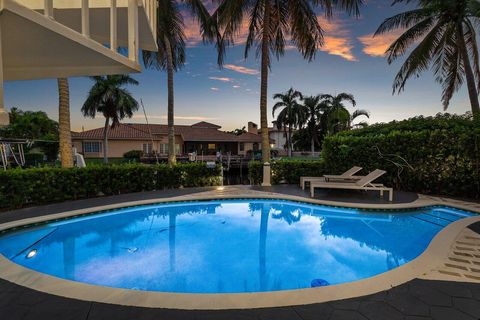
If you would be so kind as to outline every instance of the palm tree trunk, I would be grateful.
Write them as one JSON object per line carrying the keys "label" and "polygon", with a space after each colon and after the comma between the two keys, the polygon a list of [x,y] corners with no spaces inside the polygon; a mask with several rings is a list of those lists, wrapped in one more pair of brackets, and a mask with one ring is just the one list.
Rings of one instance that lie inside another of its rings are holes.
{"label": "palm tree trunk", "polygon": [[291,124],[289,124],[288,129],[288,143],[289,147],[288,149],[289,155],[287,156],[292,157],[292,150],[293,146],[292,141],[292,133]]}
{"label": "palm tree trunk", "polygon": [[61,164],[62,168],[68,168],[73,167],[72,142],[71,139],[71,134],[69,102],[69,86],[68,79],[64,78],[59,78],[57,79],[59,94],[59,146],[60,150]]}
{"label": "palm tree trunk", "polygon": [[108,164],[108,140],[109,122],[109,117],[106,117],[104,129],[104,144],[103,148],[104,158],[104,163],[107,164]]}
{"label": "palm tree trunk", "polygon": [[269,33],[270,15],[270,0],[266,0],[265,3],[265,7],[263,25],[264,25],[262,42],[261,73],[260,108],[260,117],[262,137],[262,159],[264,163],[270,161],[270,143],[268,127],[267,112],[268,79],[269,57],[269,38],[268,31]]}
{"label": "palm tree trunk", "polygon": [[312,134],[311,141],[311,149],[312,157],[314,156],[315,148],[314,143],[315,145],[315,140],[313,136],[313,132]]}
{"label": "palm tree trunk", "polygon": [[478,93],[474,75],[472,69],[467,50],[464,37],[463,27],[462,23],[459,23],[459,27],[457,29],[457,36],[459,41],[460,47],[460,51],[464,64],[465,73],[466,77],[468,92],[472,110],[472,114],[476,117],[480,117],[480,106],[478,97]]}
{"label": "palm tree trunk", "polygon": [[174,76],[173,59],[170,41],[167,37],[164,37],[165,44],[166,50],[167,65],[168,91],[168,162],[171,166],[176,164],[175,136],[174,121]]}

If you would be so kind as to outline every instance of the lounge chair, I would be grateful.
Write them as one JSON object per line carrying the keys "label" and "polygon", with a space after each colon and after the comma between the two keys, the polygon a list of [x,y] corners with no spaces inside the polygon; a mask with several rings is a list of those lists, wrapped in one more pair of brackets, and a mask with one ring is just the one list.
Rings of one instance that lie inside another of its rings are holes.
{"label": "lounge chair", "polygon": [[373,183],[373,181],[377,179],[386,173],[386,171],[377,169],[361,179],[353,183],[345,182],[312,181],[310,184],[311,197],[314,197],[315,193],[315,188],[341,189],[354,190],[363,190],[367,191],[370,190],[379,191],[382,198],[386,190],[389,194],[389,201],[393,201],[393,188],[386,187],[382,184]]}
{"label": "lounge chair", "polygon": [[362,167],[355,166],[340,175],[325,175],[322,177],[301,177],[300,180],[300,184],[303,191],[305,188],[305,183],[307,182],[311,183],[313,181],[327,181],[332,180],[351,181],[355,181],[359,180],[364,177],[362,176],[355,176],[353,175],[363,169],[362,168]]}

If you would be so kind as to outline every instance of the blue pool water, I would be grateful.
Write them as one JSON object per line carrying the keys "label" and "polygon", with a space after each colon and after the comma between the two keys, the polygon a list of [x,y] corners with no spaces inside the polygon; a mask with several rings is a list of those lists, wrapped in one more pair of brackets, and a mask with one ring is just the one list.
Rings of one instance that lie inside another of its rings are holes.
{"label": "blue pool water", "polygon": [[91,284],[139,290],[192,293],[228,293],[285,290],[337,284],[367,278],[387,271],[410,261],[422,253],[436,234],[449,223],[473,214],[452,208],[434,207],[405,212],[372,212],[277,200],[223,200],[215,201],[162,204],[129,208],[52,223],[2,234],[0,238],[0,253],[14,262],[28,268],[57,277]]}

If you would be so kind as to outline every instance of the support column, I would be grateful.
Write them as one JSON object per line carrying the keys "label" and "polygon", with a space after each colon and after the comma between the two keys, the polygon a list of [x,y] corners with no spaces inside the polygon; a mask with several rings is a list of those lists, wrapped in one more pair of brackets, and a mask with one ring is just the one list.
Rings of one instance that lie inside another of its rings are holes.
{"label": "support column", "polygon": [[53,0],[44,0],[44,15],[50,18],[53,18]]}
{"label": "support column", "polygon": [[139,36],[138,31],[138,4],[137,0],[129,0],[128,3],[128,55],[129,59],[133,61],[138,62],[138,57],[139,45],[138,40]]}
{"label": "support column", "polygon": [[90,29],[89,4],[89,0],[82,0],[81,12],[82,22],[82,34],[87,37],[90,37]]}
{"label": "support column", "polygon": [[0,26],[0,127],[9,125],[9,115],[4,108],[4,89],[3,84],[4,86],[3,67],[3,61],[2,40],[2,30]]}
{"label": "support column", "polygon": [[111,0],[110,17],[110,47],[112,51],[117,52],[117,5],[116,0]]}

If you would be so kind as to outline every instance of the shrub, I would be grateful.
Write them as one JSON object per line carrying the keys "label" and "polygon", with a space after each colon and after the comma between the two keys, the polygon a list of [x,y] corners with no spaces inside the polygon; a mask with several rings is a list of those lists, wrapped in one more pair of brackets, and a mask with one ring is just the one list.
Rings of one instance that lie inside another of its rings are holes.
{"label": "shrub", "polygon": [[139,150],[132,150],[125,153],[124,153],[123,157],[128,160],[133,160],[138,162],[142,156],[143,155],[143,151]]}
{"label": "shrub", "polygon": [[19,208],[25,206],[94,197],[101,195],[113,195],[127,193],[157,190],[181,187],[194,187],[220,185],[220,167],[210,169],[204,164],[179,164],[173,167],[162,165],[122,164],[124,165],[92,166],[84,168],[73,168],[69,169],[55,168],[15,169],[0,172],[0,208]]}
{"label": "shrub", "polygon": [[[446,114],[433,117],[418,117],[402,121],[375,125],[363,129],[344,132],[328,137],[324,140],[321,158],[319,161],[301,161],[285,160],[272,163],[272,183],[286,182],[297,184],[300,176],[320,176],[326,173],[339,174],[356,165],[363,167],[362,175],[377,168],[388,171],[379,181],[398,189],[405,191],[470,198],[480,198],[480,124],[466,116],[454,116]],[[260,162],[250,162],[249,167],[249,177],[252,183],[259,184],[262,180],[262,166]]]}
{"label": "shrub", "polygon": [[377,168],[387,170],[387,175],[383,178],[383,182],[401,190],[431,194],[476,198],[480,198],[480,127],[478,123],[464,116],[439,115],[435,117],[418,117],[407,120],[374,126],[364,129],[347,132],[326,138],[323,145],[322,156],[328,171],[335,172],[341,172],[355,165],[363,166],[364,173]]}
{"label": "shrub", "polygon": [[[272,183],[275,184],[282,183],[295,184],[299,184],[300,178],[302,176],[321,176],[326,173],[324,162],[320,160],[282,160],[280,161],[272,161],[271,165],[272,175]],[[252,184],[261,184],[263,177],[263,167],[261,162],[257,161],[251,161],[249,164],[249,178]]]}

